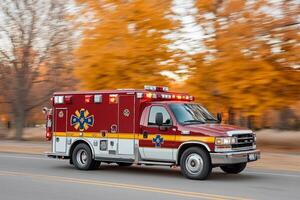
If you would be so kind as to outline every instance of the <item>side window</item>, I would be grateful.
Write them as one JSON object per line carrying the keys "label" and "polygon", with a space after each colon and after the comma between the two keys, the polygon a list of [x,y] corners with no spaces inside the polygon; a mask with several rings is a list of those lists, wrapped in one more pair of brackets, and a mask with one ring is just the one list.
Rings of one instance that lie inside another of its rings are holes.
{"label": "side window", "polygon": [[172,125],[172,121],[170,116],[168,112],[164,107],[160,106],[152,106],[150,110],[150,112],[148,120],[148,125],[156,125],[155,121],[156,113],[162,113],[163,115],[163,125]]}

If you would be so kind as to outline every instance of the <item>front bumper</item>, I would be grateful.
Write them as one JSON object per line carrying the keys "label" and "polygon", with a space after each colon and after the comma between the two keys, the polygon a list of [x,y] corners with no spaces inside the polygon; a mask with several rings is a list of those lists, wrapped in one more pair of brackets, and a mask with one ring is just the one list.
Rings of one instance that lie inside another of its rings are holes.
{"label": "front bumper", "polygon": [[251,150],[247,151],[231,152],[214,153],[210,153],[212,164],[215,165],[229,164],[242,163],[255,161],[259,159],[260,159],[260,150]]}

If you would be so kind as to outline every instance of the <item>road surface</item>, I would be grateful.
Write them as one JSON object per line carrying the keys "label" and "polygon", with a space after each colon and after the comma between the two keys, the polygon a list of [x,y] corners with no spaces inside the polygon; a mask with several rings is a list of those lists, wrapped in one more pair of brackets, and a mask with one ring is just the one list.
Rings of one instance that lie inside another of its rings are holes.
{"label": "road surface", "polygon": [[120,200],[138,199],[142,200],[163,199],[213,199],[217,200],[226,199],[300,199],[300,173],[248,169],[239,175],[230,175],[222,173],[219,169],[214,169],[208,181],[199,181],[189,180],[183,177],[178,169],[172,169],[168,167],[143,166],[121,167],[114,165],[102,165],[99,170],[91,171],[78,171],[65,160],[59,160],[49,159],[43,156],[23,154],[0,153],[0,200],[54,200],[58,199],[87,200],[95,199]]}

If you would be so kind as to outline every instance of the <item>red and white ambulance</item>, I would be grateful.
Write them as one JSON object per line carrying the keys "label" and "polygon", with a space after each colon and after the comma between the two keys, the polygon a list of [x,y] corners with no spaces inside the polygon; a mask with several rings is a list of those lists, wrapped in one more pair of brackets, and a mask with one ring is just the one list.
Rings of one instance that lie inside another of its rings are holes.
{"label": "red and white ambulance", "polygon": [[183,175],[191,179],[207,179],[213,167],[220,167],[225,173],[238,173],[245,169],[247,162],[255,161],[260,158],[260,151],[256,149],[256,137],[253,131],[239,127],[221,124],[221,115],[217,114],[217,119],[202,106],[194,102],[194,97],[183,93],[169,92],[167,87],[145,86],[144,90],[126,89],[80,92],[56,92],[51,99],[53,107],[49,109],[45,108],[46,118],[46,140],[52,140],[52,151],[46,154],[50,157],[68,159],[77,169],[86,170],[98,168],[101,162],[110,163],[116,163],[120,166],[129,166],[133,164],[146,165],[180,166]]}

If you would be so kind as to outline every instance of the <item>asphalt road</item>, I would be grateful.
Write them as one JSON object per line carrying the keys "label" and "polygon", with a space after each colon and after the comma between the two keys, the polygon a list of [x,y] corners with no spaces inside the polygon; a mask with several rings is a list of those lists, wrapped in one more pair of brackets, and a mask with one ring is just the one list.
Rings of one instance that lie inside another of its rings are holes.
{"label": "asphalt road", "polygon": [[290,172],[269,171],[249,169],[238,175],[230,175],[222,173],[219,169],[215,169],[209,179],[205,181],[197,181],[189,180],[183,177],[178,169],[172,169],[168,167],[141,166],[123,167],[119,167],[115,165],[102,165],[99,170],[91,171],[78,171],[65,160],[59,160],[49,159],[42,156],[20,154],[0,153],[0,200],[43,200],[70,199],[74,200],[107,199],[118,199],[123,200],[138,199],[142,200],[165,199],[233,199],[300,199],[300,173]]}

